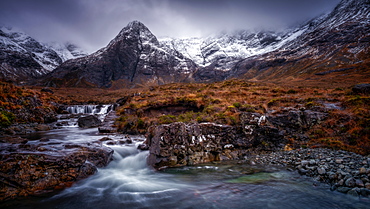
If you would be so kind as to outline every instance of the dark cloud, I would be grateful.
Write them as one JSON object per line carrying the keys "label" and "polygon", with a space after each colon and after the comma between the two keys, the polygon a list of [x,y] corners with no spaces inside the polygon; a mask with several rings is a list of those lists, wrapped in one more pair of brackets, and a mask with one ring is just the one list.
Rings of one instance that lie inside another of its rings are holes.
{"label": "dark cloud", "polygon": [[324,12],[332,10],[340,0],[103,0],[31,0],[0,0],[0,24],[18,27],[37,38],[44,41],[71,41],[79,44],[90,51],[94,51],[104,46],[129,22],[133,20],[142,21],[156,36],[173,36],[178,37],[203,36],[223,30],[260,28],[269,28],[276,29],[288,27],[297,24],[314,17]]}

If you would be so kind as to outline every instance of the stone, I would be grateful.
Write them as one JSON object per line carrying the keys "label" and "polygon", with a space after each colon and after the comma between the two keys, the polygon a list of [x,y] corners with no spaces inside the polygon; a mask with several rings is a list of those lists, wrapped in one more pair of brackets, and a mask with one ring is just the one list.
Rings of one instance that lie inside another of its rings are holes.
{"label": "stone", "polygon": [[370,85],[369,83],[365,83],[363,84],[359,84],[355,85],[352,89],[353,92],[357,94],[360,93],[365,94],[369,94],[370,92]]}
{"label": "stone", "polygon": [[345,182],[345,185],[348,187],[354,187],[356,184],[356,180],[355,179],[351,177],[352,178],[348,178]]}
{"label": "stone", "polygon": [[325,169],[326,168],[320,167],[318,169],[317,168],[318,174],[323,175],[327,172],[326,171]]}
{"label": "stone", "polygon": [[138,145],[137,149],[144,150],[149,150],[149,146],[146,144],[141,144],[139,145]]}
{"label": "stone", "polygon": [[41,194],[52,191],[53,188],[62,189],[71,185],[77,181],[88,177],[97,172],[97,167],[104,167],[112,160],[113,154],[113,150],[95,143],[90,144],[53,144],[53,149],[46,147],[45,142],[39,145],[33,144],[1,144],[4,150],[0,150],[0,173],[2,184],[0,188],[0,201],[15,198],[19,196],[24,196]]}
{"label": "stone", "polygon": [[365,186],[365,188],[370,189],[370,183],[366,183]]}
{"label": "stone", "polygon": [[360,195],[364,197],[368,197],[370,194],[370,190],[366,188],[361,188],[360,191]]}
{"label": "stone", "polygon": [[344,184],[344,179],[340,179],[337,184],[340,186],[343,186]]}
{"label": "stone", "polygon": [[356,197],[358,197],[360,193],[360,189],[358,188],[354,188],[350,190],[346,193],[349,195]]}
{"label": "stone", "polygon": [[51,130],[50,126],[49,126],[45,124],[40,124],[36,126],[35,129],[37,131],[46,131]]}
{"label": "stone", "polygon": [[335,163],[339,164],[343,163],[343,159],[339,158],[337,158],[336,160],[335,158]]}
{"label": "stone", "polygon": [[362,167],[359,169],[359,174],[366,174],[367,171],[366,168]]}
{"label": "stone", "polygon": [[102,142],[103,141],[110,141],[114,140],[108,137],[104,137],[98,140]]}
{"label": "stone", "polygon": [[108,126],[102,126],[104,127],[99,127],[98,129],[99,133],[115,133],[117,132],[117,128],[112,127]]}
{"label": "stone", "polygon": [[342,193],[346,193],[352,189],[348,187],[339,187],[338,186],[337,191]]}
{"label": "stone", "polygon": [[355,182],[356,186],[359,187],[364,187],[364,184],[362,180],[360,179],[356,179]]}
{"label": "stone", "polygon": [[306,160],[302,160],[301,163],[302,166],[307,166],[309,163],[310,162]]}
{"label": "stone", "polygon": [[78,126],[82,128],[91,128],[100,126],[102,123],[97,116],[93,115],[87,115],[89,116],[81,117],[78,119]]}

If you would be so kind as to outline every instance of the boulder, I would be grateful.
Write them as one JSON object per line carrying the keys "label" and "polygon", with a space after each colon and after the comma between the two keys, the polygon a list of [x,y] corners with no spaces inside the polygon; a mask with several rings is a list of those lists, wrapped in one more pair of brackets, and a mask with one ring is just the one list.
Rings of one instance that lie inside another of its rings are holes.
{"label": "boulder", "polygon": [[11,199],[22,196],[35,195],[51,192],[57,189],[62,189],[71,186],[75,181],[86,178],[97,172],[97,167],[104,167],[112,160],[113,150],[107,147],[102,146],[98,144],[84,144],[80,145],[74,144],[62,144],[56,145],[55,143],[49,147],[47,143],[33,144],[19,144],[1,143],[2,149],[0,152],[0,177],[0,201]]}
{"label": "boulder", "polygon": [[82,128],[91,128],[100,126],[102,123],[99,119],[99,118],[94,115],[87,115],[89,116],[82,117],[78,119],[78,126]]}
{"label": "boulder", "polygon": [[[280,145],[283,138],[275,128],[263,126],[255,126],[251,134],[247,134],[240,128],[232,126],[209,123],[198,123],[188,124],[177,122],[175,123],[150,127],[147,136],[145,143],[149,148],[149,155],[147,159],[149,165],[157,169],[164,167],[173,167],[187,165],[191,165],[215,161],[224,160],[242,159],[245,155],[246,150],[252,148],[267,150],[272,150]],[[141,146],[141,150],[147,146]]]}
{"label": "boulder", "polygon": [[129,101],[131,97],[129,96],[125,96],[121,98],[116,101],[116,103],[120,105],[121,106],[125,105],[127,101]]}
{"label": "boulder", "polygon": [[370,84],[368,83],[364,83],[366,84],[359,84],[355,85],[352,89],[353,92],[357,94],[360,93],[365,94],[369,94],[370,92]]}

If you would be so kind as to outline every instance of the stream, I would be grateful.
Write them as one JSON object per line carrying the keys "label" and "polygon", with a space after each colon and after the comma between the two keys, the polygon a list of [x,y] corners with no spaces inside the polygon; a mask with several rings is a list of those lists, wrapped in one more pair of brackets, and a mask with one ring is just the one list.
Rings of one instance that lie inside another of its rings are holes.
{"label": "stream", "polygon": [[[170,168],[160,171],[155,171],[146,165],[146,158],[149,152],[137,150],[137,146],[145,140],[142,136],[113,135],[99,135],[97,128],[82,129],[77,127],[75,118],[63,119],[67,125],[50,131],[34,133],[28,136],[32,143],[38,143],[41,138],[57,142],[71,142],[78,143],[95,141],[105,136],[119,140],[130,138],[133,142],[132,144],[113,145],[106,145],[114,150],[114,159],[107,167],[99,169],[95,175],[76,183],[71,187],[55,193],[37,197],[29,197],[0,203],[0,208],[50,208],[71,209],[94,208],[200,208],[310,208],[369,208],[370,203],[369,199],[354,197],[330,190],[328,185],[315,182],[311,179],[280,167],[266,167],[256,166],[235,162],[220,162],[175,168]],[[89,110],[91,114],[95,112]]]}

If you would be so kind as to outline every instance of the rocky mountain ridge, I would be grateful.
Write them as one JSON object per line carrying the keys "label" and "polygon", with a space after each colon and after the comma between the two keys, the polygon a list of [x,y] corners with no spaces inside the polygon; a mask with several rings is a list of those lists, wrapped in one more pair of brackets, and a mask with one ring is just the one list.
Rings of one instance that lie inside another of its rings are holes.
{"label": "rocky mountain ridge", "polygon": [[[27,51],[17,50],[16,56],[22,59],[9,59],[16,63],[9,64],[3,60],[3,78],[12,74],[8,72],[11,67],[25,74],[35,77],[46,73],[46,67],[40,66],[40,60],[57,68],[41,80],[40,85],[75,87],[101,87],[124,88],[138,87],[148,85],[158,85],[175,82],[211,82],[234,78],[242,78],[252,80],[265,80],[283,82],[290,80],[307,81],[325,80],[332,79],[337,80],[346,74],[351,74],[352,80],[363,81],[370,77],[369,67],[370,63],[370,58],[369,5],[369,0],[342,0],[332,12],[318,17],[296,28],[278,32],[268,31],[239,31],[206,38],[172,39],[173,38],[157,39],[144,24],[134,21],[130,23],[105,47],[90,55],[61,63],[60,59],[68,59],[74,56],[81,56],[85,54],[70,51],[66,54],[63,46],[58,48],[58,43],[53,46],[58,56],[51,52],[55,59],[51,61],[39,59],[37,53],[33,56]],[[8,52],[3,52],[2,57],[10,57]]]}
{"label": "rocky mountain ridge", "polygon": [[54,43],[45,44],[38,41],[20,30],[8,27],[0,27],[0,69],[1,67],[0,77],[8,80],[19,81],[28,79],[29,77],[34,78],[39,77],[53,70],[66,60],[87,55],[79,48],[73,44],[69,43],[64,44]]}
{"label": "rocky mountain ridge", "polygon": [[67,61],[60,66],[49,75],[47,77],[48,84],[52,86],[56,85],[77,86],[87,86],[110,87],[113,85],[120,87],[131,87],[137,84],[162,84],[170,82],[184,82],[191,81],[189,78],[196,69],[196,64],[191,60],[185,57],[177,51],[167,48],[163,48],[155,37],[145,25],[137,21],[133,21],[126,26],[121,31],[107,46],[88,56]]}
{"label": "rocky mountain ridge", "polygon": [[[370,29],[370,1],[362,0],[343,0],[330,14],[324,15],[313,20],[307,25],[307,29],[303,34],[293,41],[289,42],[279,50],[268,53],[258,56],[248,58],[239,62],[234,68],[230,76],[241,76],[248,79],[266,80],[277,79],[291,77],[291,79],[298,78],[306,81],[315,80],[319,80],[321,75],[327,75],[334,72],[344,72],[353,75],[358,75],[358,79],[369,79],[370,53]],[[343,76],[342,74],[336,76]]]}

